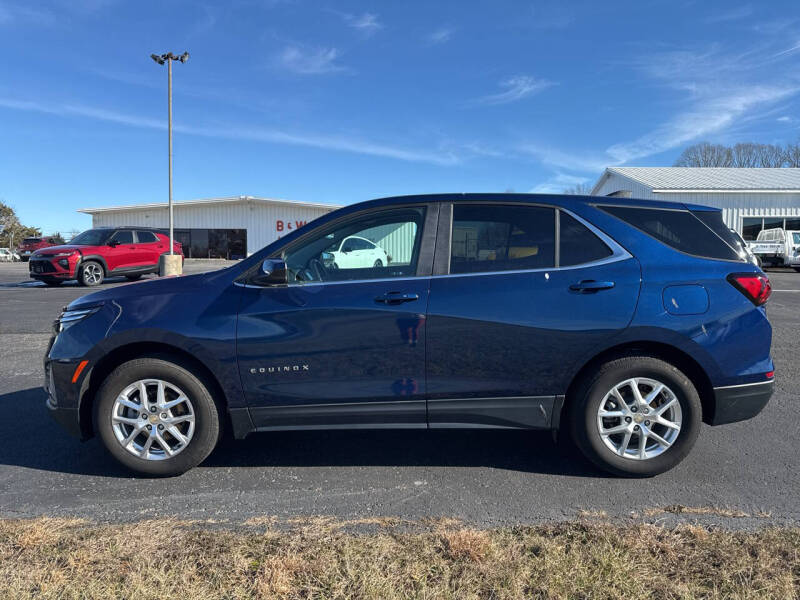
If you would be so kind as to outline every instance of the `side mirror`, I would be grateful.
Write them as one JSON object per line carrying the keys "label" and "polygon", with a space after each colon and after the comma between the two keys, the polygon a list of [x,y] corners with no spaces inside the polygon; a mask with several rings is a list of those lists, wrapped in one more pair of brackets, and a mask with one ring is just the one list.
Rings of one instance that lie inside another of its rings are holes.
{"label": "side mirror", "polygon": [[108,242],[108,246],[112,247],[112,248],[117,246],[119,245],[119,241],[117,240],[111,240]]}
{"label": "side mirror", "polygon": [[267,286],[280,285],[286,285],[288,282],[288,277],[286,269],[286,265],[284,261],[279,259],[265,259],[261,265],[259,272],[253,277],[252,282],[257,285]]}

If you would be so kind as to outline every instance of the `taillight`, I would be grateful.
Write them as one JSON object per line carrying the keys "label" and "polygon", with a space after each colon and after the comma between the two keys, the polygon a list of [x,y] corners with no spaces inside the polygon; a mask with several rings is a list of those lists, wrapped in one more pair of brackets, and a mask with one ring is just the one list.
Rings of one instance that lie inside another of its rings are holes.
{"label": "taillight", "polygon": [[727,280],[757,306],[763,305],[767,300],[771,294],[772,289],[768,277],[762,273],[734,273],[727,276]]}

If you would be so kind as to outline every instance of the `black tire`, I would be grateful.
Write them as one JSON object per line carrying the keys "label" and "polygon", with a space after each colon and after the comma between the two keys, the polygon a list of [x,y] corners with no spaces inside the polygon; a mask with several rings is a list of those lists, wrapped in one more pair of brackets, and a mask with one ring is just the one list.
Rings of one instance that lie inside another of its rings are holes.
{"label": "black tire", "polygon": [[127,280],[131,281],[135,281],[139,280],[142,276],[141,274],[135,274],[133,275],[127,275],[125,276]]}
{"label": "black tire", "polygon": [[[116,368],[104,381],[98,393],[95,409],[95,426],[106,448],[119,462],[135,472],[151,476],[172,476],[182,474],[205,460],[215,447],[223,433],[221,410],[209,392],[210,387],[202,377],[192,372],[191,366],[173,357],[146,357],[129,361]],[[130,384],[141,379],[159,379],[177,386],[185,393],[192,403],[195,415],[195,430],[187,446],[174,456],[160,460],[147,460],[135,455],[124,448],[114,434],[111,418],[115,399]]]}
{"label": "black tire", "polygon": [[[612,474],[628,477],[649,477],[668,471],[682,461],[690,452],[698,436],[702,422],[702,408],[698,392],[689,378],[680,370],[672,364],[651,356],[626,356],[607,362],[586,376],[578,384],[569,401],[569,421],[573,440],[584,455],[599,468]],[[665,384],[675,395],[680,405],[682,416],[681,429],[670,447],[657,456],[643,460],[637,460],[621,456],[614,452],[603,442],[597,423],[599,408],[607,393],[618,384],[631,377],[651,378]]]}
{"label": "black tire", "polygon": [[20,257],[20,261],[23,262],[27,262],[29,261],[29,257],[27,256],[22,256],[24,257]]}
{"label": "black tire", "polygon": [[379,268],[383,266],[383,262],[379,259],[377,259],[374,264],[373,267],[375,268]]}
{"label": "black tire", "polygon": [[[93,287],[100,285],[104,280],[105,274],[103,266],[98,262],[93,260],[89,260],[81,263],[78,270],[78,280],[81,286]],[[89,278],[88,274],[90,270],[97,275],[93,278]]]}
{"label": "black tire", "polygon": [[796,272],[800,272],[800,267],[793,267],[793,268]]}

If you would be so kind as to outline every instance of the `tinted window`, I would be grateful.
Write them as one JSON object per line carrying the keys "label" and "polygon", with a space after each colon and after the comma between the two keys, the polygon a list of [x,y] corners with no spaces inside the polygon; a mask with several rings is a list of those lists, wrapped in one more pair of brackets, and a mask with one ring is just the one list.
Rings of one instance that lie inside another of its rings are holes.
{"label": "tinted window", "polygon": [[561,211],[559,216],[560,232],[560,243],[559,266],[566,266],[582,264],[604,259],[612,255],[612,250],[589,229],[567,213]]}
{"label": "tinted window", "polygon": [[153,232],[147,231],[137,231],[137,239],[139,243],[153,243],[158,241],[157,236]]}
{"label": "tinted window", "polygon": [[456,204],[453,209],[453,219],[450,273],[481,272],[546,268],[554,266],[554,212],[553,208],[523,206]]}
{"label": "tinted window", "polygon": [[31,237],[33,238],[25,238],[23,241],[23,243],[37,243],[41,241],[41,238]]}
{"label": "tinted window", "polygon": [[700,220],[687,210],[674,210],[628,207],[601,206],[602,210],[619,218],[661,242],[682,252],[707,258],[731,260],[741,259],[736,252],[713,231]]}
{"label": "tinted window", "polygon": [[95,229],[91,230],[88,230],[79,234],[72,239],[70,243],[78,245],[99,245],[104,244],[113,231],[102,229]]}
{"label": "tinted window", "polygon": [[[314,281],[333,281],[415,276],[425,211],[424,207],[387,210],[370,214],[323,230],[298,244],[291,247],[284,253],[290,283]],[[368,247],[376,251],[371,253],[351,252],[344,254],[344,250],[362,249]],[[372,242],[372,246],[363,241],[359,237]]]}
{"label": "tinted window", "polygon": [[124,231],[119,231],[115,233],[112,239],[120,244],[133,244],[133,232],[128,230]]}
{"label": "tinted window", "polygon": [[722,220],[722,214],[720,210],[697,210],[691,212],[715,233],[728,245],[733,249],[739,257],[746,260],[747,254],[737,234],[730,229]]}

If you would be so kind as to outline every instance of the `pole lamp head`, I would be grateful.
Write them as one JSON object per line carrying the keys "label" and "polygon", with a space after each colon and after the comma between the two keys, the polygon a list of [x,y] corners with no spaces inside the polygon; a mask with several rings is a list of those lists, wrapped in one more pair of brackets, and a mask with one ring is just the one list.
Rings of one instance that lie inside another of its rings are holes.
{"label": "pole lamp head", "polygon": [[184,63],[189,59],[189,55],[188,51],[183,51],[185,52],[176,58],[182,63]]}
{"label": "pole lamp head", "polygon": [[151,54],[151,57],[154,61],[160,65],[163,65],[165,62],[165,57],[160,55],[155,54]]}

